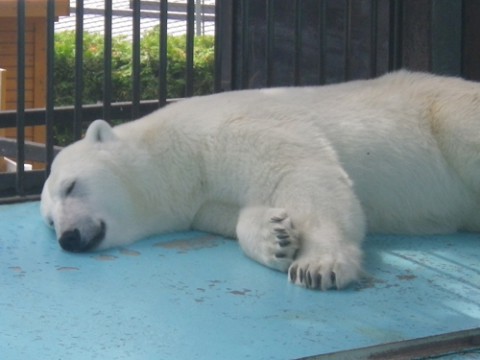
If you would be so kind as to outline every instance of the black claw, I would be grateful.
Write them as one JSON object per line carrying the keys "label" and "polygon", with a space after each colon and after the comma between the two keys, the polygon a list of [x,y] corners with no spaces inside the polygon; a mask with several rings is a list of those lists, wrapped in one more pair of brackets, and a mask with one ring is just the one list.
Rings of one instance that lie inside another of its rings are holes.
{"label": "black claw", "polygon": [[337,288],[336,283],[336,276],[335,272],[331,272],[330,277],[332,284],[333,287]]}
{"label": "black claw", "polygon": [[277,238],[283,240],[288,239],[291,237],[287,234],[277,234],[276,236]]}
{"label": "black claw", "polygon": [[308,270],[306,273],[306,286],[307,288],[311,288],[313,287],[313,283],[311,274]]}
{"label": "black claw", "polygon": [[295,283],[297,274],[297,266],[292,266],[289,271],[290,282]]}
{"label": "black claw", "polygon": [[280,227],[277,227],[273,229],[276,233],[281,234],[288,234],[288,233],[285,229]]}
{"label": "black claw", "polygon": [[272,217],[270,221],[273,223],[277,223],[282,222],[285,218],[286,217],[281,217],[275,216],[273,217]]}
{"label": "black claw", "polygon": [[275,256],[277,258],[286,258],[287,256],[287,254],[285,253],[276,253]]}
{"label": "black claw", "polygon": [[278,238],[281,240],[278,243],[280,247],[285,247],[290,245],[292,243],[288,240],[287,239],[289,238],[284,239]]}
{"label": "black claw", "polygon": [[300,283],[304,283],[304,276],[305,274],[303,269],[301,268],[300,268],[299,272],[298,276],[299,274],[299,279]]}

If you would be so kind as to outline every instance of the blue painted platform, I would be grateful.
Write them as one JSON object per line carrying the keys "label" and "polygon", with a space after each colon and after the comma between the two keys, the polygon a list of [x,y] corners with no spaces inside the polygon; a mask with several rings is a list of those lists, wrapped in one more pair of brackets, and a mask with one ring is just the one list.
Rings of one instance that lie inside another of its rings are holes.
{"label": "blue painted platform", "polygon": [[[324,354],[480,327],[480,234],[422,237],[381,236],[368,238],[366,245],[366,269],[370,277],[362,283],[344,291],[319,292],[306,290],[289,284],[284,274],[267,269],[243,256],[236,241],[201,233],[180,233],[154,237],[124,248],[89,254],[72,254],[61,251],[51,231],[42,224],[37,203],[0,206],[0,359],[290,359]],[[467,354],[468,358],[480,358],[479,351]],[[462,356],[450,355],[449,360]]]}

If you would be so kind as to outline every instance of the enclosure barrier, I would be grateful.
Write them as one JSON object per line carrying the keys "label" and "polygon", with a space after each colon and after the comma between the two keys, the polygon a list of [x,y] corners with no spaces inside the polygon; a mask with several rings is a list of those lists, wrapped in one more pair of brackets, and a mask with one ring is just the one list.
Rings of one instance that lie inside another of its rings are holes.
{"label": "enclosure barrier", "polygon": [[[480,32],[477,28],[475,20],[480,14],[480,5],[474,0],[455,2],[447,0],[426,0],[411,2],[400,0],[381,1],[377,0],[298,0],[290,1],[260,0],[217,0],[215,6],[215,43],[214,92],[259,87],[324,84],[360,78],[370,78],[401,67],[480,78],[478,62]],[[196,6],[201,6],[201,0],[185,0],[184,5],[163,0],[145,3],[158,9],[159,30],[158,98],[141,102],[140,33],[142,1],[131,1],[132,33],[132,97],[129,103],[112,103],[112,21],[113,15],[112,0],[104,0],[104,71],[102,104],[82,104],[84,52],[76,51],[74,71],[75,75],[74,103],[69,107],[55,107],[54,60],[54,32],[56,8],[55,1],[47,0],[47,11],[45,109],[25,109],[25,25],[27,0],[17,0],[17,15],[17,99],[16,110],[0,111],[0,128],[16,127],[16,154],[10,154],[18,165],[33,160],[25,148],[25,126],[46,125],[46,136],[44,158],[45,169],[26,172],[23,166],[17,166],[15,175],[0,172],[0,201],[18,201],[36,199],[49,172],[54,155],[54,124],[73,124],[73,139],[79,139],[85,126],[97,118],[125,120],[136,119],[172,101],[167,98],[167,25],[171,8],[184,7],[186,23],[186,46],[185,97],[193,96],[195,15]],[[84,0],[77,0],[75,9],[76,21],[76,48],[81,50],[84,40]],[[7,155],[0,152],[0,158]]]}
{"label": "enclosure barrier", "polygon": [[[104,97],[101,104],[84,105],[82,101],[84,61],[82,51],[75,51],[75,87],[74,104],[69,107],[54,107],[55,92],[54,87],[54,62],[55,48],[54,43],[55,1],[46,1],[47,10],[46,63],[46,107],[42,109],[25,109],[25,42],[26,0],[18,0],[16,17],[17,21],[17,102],[15,110],[0,111],[0,128],[16,127],[15,152],[12,148],[12,140],[0,138],[0,157],[8,156],[15,159],[16,164],[23,164],[27,161],[45,162],[45,170],[25,171],[24,166],[17,166],[15,174],[9,173],[0,173],[0,203],[38,199],[44,180],[49,173],[52,161],[59,148],[54,147],[54,123],[73,124],[73,135],[75,140],[80,139],[84,125],[98,118],[123,120],[135,119],[147,114],[168,103],[166,87],[167,65],[167,27],[169,12],[169,4],[167,0],[160,0],[157,7],[159,16],[160,36],[160,45],[159,56],[160,62],[158,100],[140,101],[141,88],[140,77],[140,9],[141,1],[132,1],[132,64],[132,100],[128,103],[112,103],[112,19],[113,15],[112,0],[105,0],[104,21],[104,66],[103,91]],[[193,95],[193,69],[195,18],[196,0],[185,0],[187,41],[186,58],[187,65],[185,75],[186,97]],[[83,49],[84,19],[84,0],[77,0],[75,9],[76,21],[76,49]],[[25,126],[46,125],[46,144],[25,143]],[[172,7],[179,8],[177,3]]]}

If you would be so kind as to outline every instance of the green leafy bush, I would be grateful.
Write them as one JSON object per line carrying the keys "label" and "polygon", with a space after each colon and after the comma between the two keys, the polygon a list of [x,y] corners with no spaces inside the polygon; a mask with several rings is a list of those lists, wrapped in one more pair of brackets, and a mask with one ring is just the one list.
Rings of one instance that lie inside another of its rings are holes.
{"label": "green leafy bush", "polygon": [[[74,70],[75,66],[75,31],[68,31],[55,34],[55,105],[70,105],[74,104],[75,88]],[[103,76],[104,42],[103,35],[85,32],[84,36],[83,59],[83,104],[96,103],[103,100]],[[131,100],[132,88],[132,42],[123,36],[112,38],[112,102]],[[158,99],[159,77],[159,28],[157,27],[148,32],[142,37],[140,46],[141,50],[141,100]],[[197,36],[194,43],[194,95],[207,94],[213,92],[214,75],[214,36]],[[185,93],[186,45],[186,35],[180,36],[169,36],[167,42],[167,98],[173,98],[183,97]]]}

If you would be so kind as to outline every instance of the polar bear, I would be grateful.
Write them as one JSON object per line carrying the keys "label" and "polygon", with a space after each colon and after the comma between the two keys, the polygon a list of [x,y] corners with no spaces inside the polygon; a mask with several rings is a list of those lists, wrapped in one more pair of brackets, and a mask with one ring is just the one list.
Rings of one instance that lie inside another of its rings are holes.
{"label": "polar bear", "polygon": [[84,138],[61,151],[54,161],[41,196],[41,211],[46,222],[55,229],[61,247],[68,251],[79,252],[124,245],[153,234],[194,229],[236,238],[245,254],[268,267],[288,273],[288,279],[297,285],[318,289],[343,288],[360,277],[362,264],[361,245],[366,233],[436,234],[480,230],[480,85],[463,79],[400,71],[379,78],[318,87],[280,88],[235,91],[183,100],[135,121],[112,128],[105,121],[97,120],[90,125]]}

